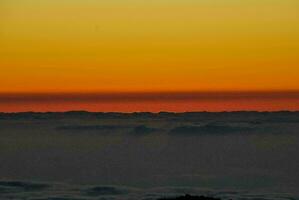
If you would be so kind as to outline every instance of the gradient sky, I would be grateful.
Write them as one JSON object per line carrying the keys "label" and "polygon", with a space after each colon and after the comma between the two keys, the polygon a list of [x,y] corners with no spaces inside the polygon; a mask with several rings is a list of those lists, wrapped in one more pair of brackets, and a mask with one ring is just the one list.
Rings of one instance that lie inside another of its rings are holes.
{"label": "gradient sky", "polygon": [[107,1],[87,0],[1,0],[0,5],[0,93],[57,93],[66,92],[70,93],[95,92],[121,92],[136,91],[143,92],[172,91],[284,91],[299,90],[299,0],[153,0],[149,1],[131,0],[111,0]]}

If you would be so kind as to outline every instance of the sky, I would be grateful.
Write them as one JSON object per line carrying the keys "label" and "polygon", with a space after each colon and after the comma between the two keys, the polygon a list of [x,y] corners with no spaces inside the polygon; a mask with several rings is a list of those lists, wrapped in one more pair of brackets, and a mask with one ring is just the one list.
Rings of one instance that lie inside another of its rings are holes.
{"label": "sky", "polygon": [[295,0],[155,0],[148,1],[132,0],[111,0],[107,1],[89,0],[1,0],[0,5],[0,96],[7,94],[22,94],[91,93],[104,93],[199,92],[252,92],[299,91],[299,2]]}

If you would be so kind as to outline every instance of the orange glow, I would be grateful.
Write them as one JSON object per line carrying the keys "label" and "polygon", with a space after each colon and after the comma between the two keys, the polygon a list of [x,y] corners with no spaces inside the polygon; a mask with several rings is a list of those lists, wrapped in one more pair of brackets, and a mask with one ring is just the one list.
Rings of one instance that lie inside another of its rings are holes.
{"label": "orange glow", "polygon": [[[252,92],[299,91],[299,3],[295,0],[245,0],[241,1],[229,0],[196,1],[190,0],[160,0],[146,1],[124,0],[99,1],[69,0],[60,1],[54,0],[2,0],[0,4],[0,95],[11,94],[28,95],[34,93],[44,94],[69,93],[77,94],[96,93],[122,93],[201,92]],[[294,109],[293,103],[269,103],[265,108],[265,102],[245,104],[236,102],[232,105],[221,104],[223,109],[211,99],[211,103],[194,101],[186,106],[182,103],[170,101],[146,106],[146,102],[125,105],[92,102],[88,107],[85,102],[64,102],[58,107],[52,107],[50,102],[37,102],[37,105],[30,104],[22,106],[7,102],[8,107],[1,103],[0,111],[35,110],[56,110],[81,109],[111,111],[117,108],[121,111],[148,110],[158,111],[159,109],[176,110],[271,109]]]}
{"label": "orange glow", "polygon": [[0,110],[4,112],[18,112],[37,111],[41,112],[50,111],[58,111],[83,110],[97,112],[157,112],[164,111],[179,112],[202,111],[263,111],[280,111],[282,110],[299,111],[299,92],[294,91],[292,92],[208,92],[188,93],[184,92],[178,93],[108,93],[95,94],[93,93],[81,94],[74,94],[70,93],[66,94],[6,94],[0,95]]}

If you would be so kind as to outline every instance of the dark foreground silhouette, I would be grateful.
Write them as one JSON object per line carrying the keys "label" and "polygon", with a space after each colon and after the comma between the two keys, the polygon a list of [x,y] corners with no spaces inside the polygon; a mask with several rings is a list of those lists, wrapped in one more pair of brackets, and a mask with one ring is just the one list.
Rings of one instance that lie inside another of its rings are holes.
{"label": "dark foreground silhouette", "polygon": [[177,197],[171,198],[161,198],[157,200],[222,200],[218,198],[209,197],[201,196],[192,196],[187,194],[184,196]]}

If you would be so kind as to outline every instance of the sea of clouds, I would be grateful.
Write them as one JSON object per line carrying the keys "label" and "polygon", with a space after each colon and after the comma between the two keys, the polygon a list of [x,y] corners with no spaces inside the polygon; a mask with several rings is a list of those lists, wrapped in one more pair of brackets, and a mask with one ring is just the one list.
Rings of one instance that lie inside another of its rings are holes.
{"label": "sea of clouds", "polygon": [[160,197],[188,194],[203,195],[232,199],[298,199],[299,173],[299,112],[282,112],[270,113],[266,112],[202,113],[135,113],[129,114],[107,113],[69,112],[67,113],[18,113],[12,114],[0,113],[0,199],[52,200],[83,199],[156,199]]}

